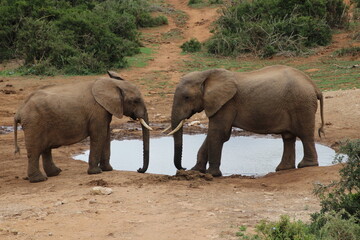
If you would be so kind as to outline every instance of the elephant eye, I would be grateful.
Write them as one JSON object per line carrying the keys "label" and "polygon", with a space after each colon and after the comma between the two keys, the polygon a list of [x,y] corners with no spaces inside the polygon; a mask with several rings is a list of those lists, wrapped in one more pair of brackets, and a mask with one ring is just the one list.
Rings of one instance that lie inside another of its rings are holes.
{"label": "elephant eye", "polygon": [[140,103],[140,99],[138,98],[137,98],[133,100],[134,104],[139,104]]}
{"label": "elephant eye", "polygon": [[190,98],[190,96],[186,95],[184,97],[185,100],[189,100]]}

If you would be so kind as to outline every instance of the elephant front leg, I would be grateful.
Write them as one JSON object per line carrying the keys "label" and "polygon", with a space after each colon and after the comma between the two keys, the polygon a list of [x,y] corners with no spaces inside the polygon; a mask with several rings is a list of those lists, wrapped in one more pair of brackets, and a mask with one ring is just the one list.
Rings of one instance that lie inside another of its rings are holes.
{"label": "elephant front leg", "polygon": [[104,145],[100,162],[100,167],[102,171],[112,171],[113,169],[111,165],[110,164],[110,143],[110,127],[108,127],[106,141]]}
{"label": "elephant front leg", "polygon": [[89,163],[88,174],[98,174],[102,172],[102,170],[99,166],[100,160],[102,156],[102,151],[104,146],[103,141],[102,141],[98,139],[94,139],[94,137],[90,137],[90,146]]}
{"label": "elephant front leg", "polygon": [[43,167],[45,172],[48,177],[56,176],[59,175],[62,170],[56,166],[54,162],[53,161],[52,156],[51,149],[47,149],[42,153]]}
{"label": "elephant front leg", "polygon": [[207,144],[208,148],[208,155],[209,167],[206,173],[210,173],[210,174],[215,177],[222,176],[222,172],[220,170],[221,158],[222,150],[224,142],[228,141],[230,137],[231,131],[231,126],[229,131],[227,128],[226,130],[220,129],[222,130],[211,130],[209,126],[209,130],[207,138],[208,140]]}
{"label": "elephant front leg", "polygon": [[206,167],[208,160],[208,153],[207,140],[207,136],[203,143],[198,152],[197,157],[197,161],[196,165],[190,170],[198,171],[204,173],[206,172]]}
{"label": "elephant front leg", "polygon": [[290,169],[294,169],[295,167],[295,148],[296,136],[292,134],[288,133],[284,133],[283,135],[282,133],[283,145],[283,155],[280,164],[277,166],[276,171],[278,171]]}

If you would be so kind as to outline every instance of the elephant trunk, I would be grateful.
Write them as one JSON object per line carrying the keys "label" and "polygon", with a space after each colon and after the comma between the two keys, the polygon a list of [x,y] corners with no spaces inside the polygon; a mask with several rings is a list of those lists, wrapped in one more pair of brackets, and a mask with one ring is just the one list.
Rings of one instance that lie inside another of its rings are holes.
{"label": "elephant trunk", "polygon": [[[138,169],[137,171],[140,173],[144,173],[147,171],[149,163],[149,129],[147,128],[142,124],[141,126],[142,126],[143,144],[143,167]],[[143,118],[147,125],[148,123],[149,125],[148,117],[147,113],[144,118]]]}
{"label": "elephant trunk", "polygon": [[[179,170],[184,170],[181,163],[182,159],[183,138],[183,127],[181,127],[178,131],[173,134],[174,142],[174,161],[175,167]],[[179,125],[180,121],[172,121],[172,129],[174,129]]]}

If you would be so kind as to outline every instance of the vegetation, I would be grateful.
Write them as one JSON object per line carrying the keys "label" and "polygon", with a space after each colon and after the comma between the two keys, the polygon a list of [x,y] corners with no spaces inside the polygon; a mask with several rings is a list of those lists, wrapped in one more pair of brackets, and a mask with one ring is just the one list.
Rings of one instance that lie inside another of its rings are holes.
{"label": "vegetation", "polygon": [[216,23],[216,27],[213,31],[214,35],[207,43],[208,52],[228,56],[232,56],[247,53],[252,53],[261,57],[270,57],[276,54],[296,54],[304,52],[309,48],[317,46],[323,46],[331,43],[331,28],[344,28],[348,26],[347,7],[342,0],[309,0],[305,1],[297,0],[254,0],[252,1],[236,1],[223,9],[222,15]]}
{"label": "vegetation", "polygon": [[333,53],[334,56],[360,56],[360,47],[349,47],[347,48],[343,48],[338,50]]}
{"label": "vegetation", "polygon": [[127,63],[124,57],[139,53],[140,44],[139,39],[138,27],[144,27],[155,26],[168,23],[164,16],[153,17],[150,15],[148,2],[144,0],[119,1],[115,0],[94,0],[90,1],[80,0],[61,0],[57,1],[45,0],[0,0],[0,52],[0,62],[11,58],[24,59],[24,64],[22,71],[29,74],[54,74],[58,73],[73,74],[85,74],[102,72],[111,68],[123,68]]}
{"label": "vegetation", "polygon": [[197,39],[193,38],[192,39],[186,42],[179,47],[184,51],[182,52],[197,52],[201,50],[201,44]]}
{"label": "vegetation", "polygon": [[[312,214],[312,221],[307,224],[300,221],[290,221],[289,216],[281,216],[279,222],[270,222],[262,221],[256,227],[257,235],[245,235],[246,228],[241,227],[236,234],[240,239],[263,240],[277,240],[281,239],[298,240],[337,240],[342,239],[351,240],[355,240],[359,239],[360,233],[360,145],[360,139],[352,141],[347,141],[341,146],[340,150],[335,159],[335,162],[345,164],[340,171],[340,180],[329,185],[320,185],[315,188],[315,194],[321,199],[321,208],[320,212]],[[344,153],[349,157],[344,163]]]}
{"label": "vegetation", "polygon": [[[205,4],[204,0],[189,0],[188,3],[188,5],[194,5]],[[223,2],[223,0],[207,0],[207,3],[210,4],[222,4]]]}

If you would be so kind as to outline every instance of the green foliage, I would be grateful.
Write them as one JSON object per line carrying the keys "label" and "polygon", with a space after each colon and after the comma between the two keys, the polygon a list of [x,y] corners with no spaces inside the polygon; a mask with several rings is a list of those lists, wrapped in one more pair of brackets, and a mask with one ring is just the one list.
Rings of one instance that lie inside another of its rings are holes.
{"label": "green foliage", "polygon": [[333,54],[333,56],[360,56],[360,47],[358,47],[354,46],[356,47],[341,48],[343,49],[336,50]]}
{"label": "green foliage", "polygon": [[24,59],[25,64],[21,71],[28,74],[54,74],[58,73],[73,74],[86,74],[103,72],[111,68],[121,68],[127,66],[126,57],[139,53],[140,45],[138,27],[158,26],[167,23],[167,19],[163,16],[151,17],[148,3],[144,0],[121,1],[113,0],[94,0],[90,1],[80,0],[61,0],[57,1],[45,0],[0,0],[0,51],[5,53],[0,55],[0,61],[13,58]]}
{"label": "green foliage", "polygon": [[262,236],[267,236],[263,239],[281,239],[302,240],[317,240],[316,236],[310,232],[310,227],[301,221],[297,221],[291,222],[289,216],[281,215],[279,222],[270,222],[262,221],[258,224],[256,228],[258,233]]}
{"label": "green foliage", "polygon": [[[360,235],[360,143],[360,139],[357,140],[347,141],[340,147],[339,153],[335,156],[335,162],[344,164],[343,168],[339,171],[340,175],[340,181],[331,184],[326,186],[320,184],[315,190],[315,194],[321,199],[321,211],[311,215],[311,221],[308,225],[300,221],[295,221],[291,222],[289,216],[281,216],[279,222],[273,222],[261,221],[256,227],[258,235],[249,236],[245,234],[246,229],[241,229],[236,234],[240,239],[275,240],[285,239],[292,240],[346,240],[358,240]],[[349,158],[344,162],[345,153]]]}
{"label": "green foliage", "polygon": [[184,43],[179,47],[182,48],[183,52],[197,52],[201,50],[201,44],[197,39],[193,38],[192,39]]}
{"label": "green foliage", "polygon": [[[341,211],[337,213],[333,212],[325,214],[316,213],[312,215],[312,221],[309,226],[312,232],[317,235],[317,239],[332,240],[346,239],[347,240],[358,240],[360,235],[360,225],[358,224],[353,216],[349,216],[345,211]],[[344,215],[347,215],[346,219],[344,219]]]}
{"label": "green foliage", "polygon": [[[344,164],[343,168],[339,171],[340,175],[340,181],[332,183],[328,185],[323,185],[319,184],[315,189],[315,193],[320,199],[322,208],[320,212],[325,213],[334,211],[337,212],[344,210],[346,214],[343,214],[344,218],[351,215],[357,223],[360,223],[360,139],[357,140],[347,141],[340,147],[340,150],[336,157],[335,161]],[[343,161],[344,157],[345,153],[348,157],[346,162]]]}
{"label": "green foliage", "polygon": [[208,52],[227,56],[248,53],[252,53],[262,57],[270,57],[275,54],[282,54],[291,52],[297,54],[306,51],[306,48],[326,45],[331,42],[331,28],[338,27],[345,27],[348,25],[347,12],[347,8],[342,0],[309,0],[305,1],[299,0],[255,0],[251,1],[239,1],[229,5],[223,9],[221,17],[217,20],[213,36],[207,43]]}
{"label": "green foliage", "polygon": [[203,3],[203,0],[189,0],[188,5],[198,4]]}
{"label": "green foliage", "polygon": [[212,4],[223,4],[223,0],[209,0],[209,3]]}

